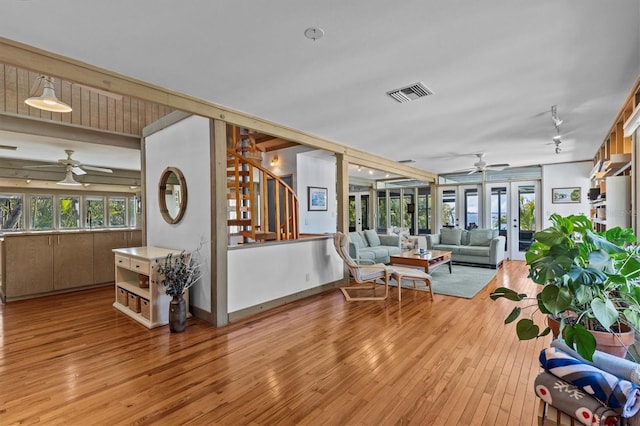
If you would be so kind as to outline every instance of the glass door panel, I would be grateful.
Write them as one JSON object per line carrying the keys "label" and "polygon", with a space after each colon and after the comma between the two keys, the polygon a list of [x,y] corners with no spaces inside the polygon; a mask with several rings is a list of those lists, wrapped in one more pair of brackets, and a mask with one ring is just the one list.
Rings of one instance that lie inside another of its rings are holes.
{"label": "glass door panel", "polygon": [[479,203],[478,188],[465,188],[464,191],[464,228],[468,230],[473,229],[480,227],[479,207]]}
{"label": "glass door panel", "polygon": [[353,232],[356,231],[356,199],[355,195],[349,195],[349,232]]}
{"label": "glass door panel", "polygon": [[369,208],[370,198],[369,194],[360,194],[360,213],[361,229],[370,229],[369,220],[370,215],[369,214]]}
{"label": "glass door panel", "polygon": [[[390,227],[394,226],[399,227],[401,226],[401,219],[400,190],[389,190],[389,225]],[[385,231],[386,234],[386,228]]]}
{"label": "glass door panel", "polygon": [[510,249],[511,258],[515,260],[524,260],[526,252],[533,241],[533,235],[536,231],[539,223],[538,186],[538,182],[513,182],[511,185],[511,193],[516,195],[512,197],[511,204],[512,208],[510,218],[512,225],[511,242]]}
{"label": "glass door panel", "polygon": [[458,222],[456,207],[456,189],[442,189],[441,206],[441,223],[443,227],[455,227]]}
{"label": "glass door panel", "polygon": [[377,194],[378,203],[377,210],[377,232],[384,234],[387,232],[387,219],[388,215],[387,208],[387,204],[386,191],[378,191]]}
{"label": "glass door panel", "polygon": [[420,187],[418,190],[418,200],[417,204],[418,222],[418,234],[427,234],[431,233],[430,227],[431,219],[431,204],[430,187]]}
{"label": "glass door panel", "polygon": [[403,222],[402,226],[410,229],[410,235],[415,235],[415,229],[414,220],[415,212],[414,193],[413,195],[414,190],[406,189],[403,192],[403,214],[404,212]]}

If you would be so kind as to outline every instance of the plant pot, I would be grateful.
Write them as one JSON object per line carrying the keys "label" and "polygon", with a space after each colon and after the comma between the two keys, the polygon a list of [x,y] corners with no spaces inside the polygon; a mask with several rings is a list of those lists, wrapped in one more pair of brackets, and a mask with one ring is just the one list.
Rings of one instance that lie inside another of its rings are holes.
{"label": "plant pot", "polygon": [[178,295],[174,295],[169,305],[169,325],[170,331],[176,333],[183,332],[186,327],[186,305],[181,293]]}
{"label": "plant pot", "polygon": [[[625,324],[620,324],[623,331],[622,333],[613,333],[590,330],[596,340],[596,349],[609,354],[623,358],[626,356],[627,348],[635,342],[635,331]],[[547,315],[547,323],[551,330],[554,338],[558,338],[559,333],[560,321],[549,315]]]}

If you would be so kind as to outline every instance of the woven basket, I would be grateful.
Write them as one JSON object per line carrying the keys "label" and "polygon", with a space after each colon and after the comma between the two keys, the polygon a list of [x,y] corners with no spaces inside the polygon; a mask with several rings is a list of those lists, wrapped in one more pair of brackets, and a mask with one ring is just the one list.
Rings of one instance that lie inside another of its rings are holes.
{"label": "woven basket", "polygon": [[120,305],[127,306],[128,304],[128,293],[127,291],[123,289],[118,287],[117,290],[117,301]]}
{"label": "woven basket", "polygon": [[141,311],[140,297],[137,295],[133,293],[129,293],[128,301],[128,305],[129,309],[137,313],[140,313]]}
{"label": "woven basket", "polygon": [[139,274],[139,287],[142,288],[148,288],[149,286],[149,278],[148,276],[143,274]]}
{"label": "woven basket", "polygon": [[140,302],[140,310],[141,314],[145,319],[150,320],[150,302],[147,300],[141,297]]}

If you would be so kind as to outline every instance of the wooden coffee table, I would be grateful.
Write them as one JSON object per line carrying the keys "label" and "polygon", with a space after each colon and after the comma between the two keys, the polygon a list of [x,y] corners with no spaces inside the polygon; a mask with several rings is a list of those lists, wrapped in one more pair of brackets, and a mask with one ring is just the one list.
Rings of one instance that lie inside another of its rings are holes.
{"label": "wooden coffee table", "polygon": [[400,253],[401,254],[390,256],[390,264],[423,267],[426,273],[427,273],[436,266],[448,263],[450,273],[452,272],[451,265],[451,252],[449,251],[434,250],[426,251],[425,254],[418,254],[413,250]]}

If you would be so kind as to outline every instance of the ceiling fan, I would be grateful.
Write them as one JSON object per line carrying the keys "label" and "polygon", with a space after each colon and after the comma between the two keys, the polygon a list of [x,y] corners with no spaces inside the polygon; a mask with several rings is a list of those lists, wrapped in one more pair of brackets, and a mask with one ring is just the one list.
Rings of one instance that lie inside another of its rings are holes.
{"label": "ceiling fan", "polygon": [[111,169],[83,164],[80,162],[71,158],[74,151],[68,149],[64,151],[67,155],[67,158],[63,159],[59,159],[56,163],[44,164],[45,165],[24,166],[25,169],[57,168],[66,168],[66,174],[65,179],[57,183],[63,185],[81,185],[73,178],[73,174],[78,175],[83,175],[87,174],[87,170],[105,173],[114,173]]}
{"label": "ceiling fan", "polygon": [[507,163],[493,164],[487,164],[484,160],[484,153],[479,153],[474,155],[479,159],[473,164],[473,167],[461,170],[458,172],[468,172],[468,174],[483,172],[489,170],[493,170],[500,171],[507,167],[511,166]]}

